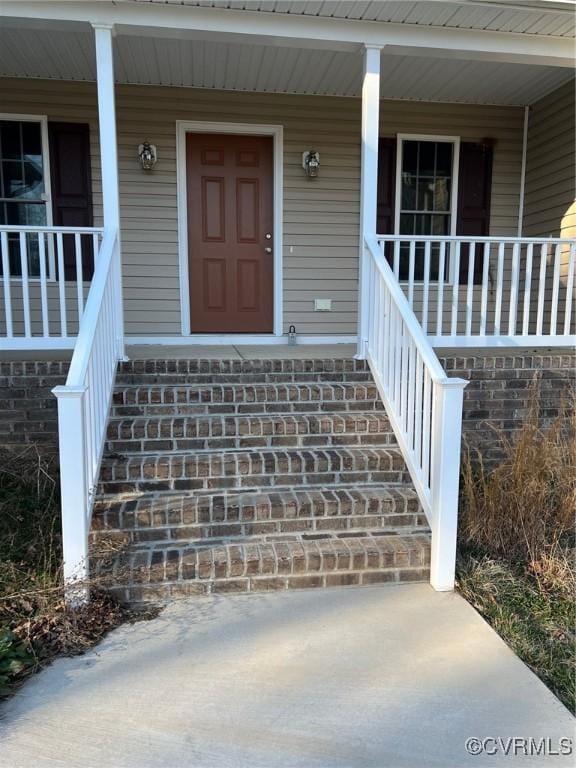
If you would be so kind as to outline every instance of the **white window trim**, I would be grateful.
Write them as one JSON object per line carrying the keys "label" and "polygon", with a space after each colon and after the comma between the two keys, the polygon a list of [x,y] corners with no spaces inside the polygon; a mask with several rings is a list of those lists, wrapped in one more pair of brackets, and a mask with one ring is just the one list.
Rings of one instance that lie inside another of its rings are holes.
{"label": "white window trim", "polygon": [[[51,174],[49,150],[48,125],[48,119],[47,115],[37,115],[10,113],[0,113],[0,121],[31,122],[40,123],[41,129],[41,137],[42,157],[44,173],[44,183],[45,191],[43,195],[43,200],[46,207],[46,226],[53,226],[52,195]],[[56,272],[55,255],[52,240],[50,237],[47,244],[48,264],[47,274],[46,278],[48,282],[56,282]],[[11,276],[10,280],[16,282],[21,282],[21,276]],[[41,277],[35,277],[29,276],[29,282],[39,282]]]}
{"label": "white window trim", "polygon": [[[177,145],[177,196],[178,218],[178,241],[180,288],[181,326],[182,335],[194,338],[195,334],[191,334],[188,253],[187,198],[186,169],[186,133],[196,133],[244,134],[273,137],[273,303],[273,330],[269,337],[282,337],[283,329],[283,289],[282,285],[283,239],[282,225],[283,219],[283,126],[225,122],[187,121],[176,121]],[[222,334],[214,334],[215,338]]]}
{"label": "white window trim", "polygon": [[[436,142],[453,143],[452,179],[451,206],[450,236],[456,236],[458,208],[459,170],[460,148],[461,138],[457,136],[430,134],[407,134],[397,133],[396,161],[395,203],[394,214],[394,234],[399,236],[401,207],[402,158],[402,146],[404,141]],[[449,255],[449,272],[448,283],[453,284],[457,277],[454,273],[454,261]],[[423,281],[414,281],[418,283]]]}

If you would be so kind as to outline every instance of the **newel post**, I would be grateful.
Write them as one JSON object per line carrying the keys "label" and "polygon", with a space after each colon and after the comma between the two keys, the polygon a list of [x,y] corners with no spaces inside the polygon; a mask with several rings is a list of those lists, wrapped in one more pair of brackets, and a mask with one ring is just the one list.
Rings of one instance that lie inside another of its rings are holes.
{"label": "newel post", "polygon": [[88,572],[88,511],[86,507],[88,496],[85,459],[86,453],[85,433],[86,429],[84,400],[87,387],[58,386],[53,389],[58,401],[59,447],[59,459],[61,470],[61,502],[63,557],[64,562],[63,573],[67,602],[73,605],[85,602],[88,596],[87,580]]}
{"label": "newel post", "polygon": [[[113,46],[114,26],[104,24],[93,24],[95,38],[99,127],[104,229],[116,231],[118,250],[117,257],[120,261],[120,219],[117,140],[116,124]],[[122,275],[121,262],[120,262],[116,312],[117,354],[118,359],[124,358],[124,325]]]}
{"label": "newel post", "polygon": [[435,383],[433,397],[431,466],[432,511],[431,573],[430,580],[434,589],[440,591],[449,591],[454,588],[457,538],[460,468],[461,464],[461,441],[463,398],[464,389],[469,382],[455,378]]}
{"label": "newel post", "polygon": [[368,332],[369,308],[368,262],[365,244],[365,237],[376,235],[378,160],[380,86],[380,72],[381,46],[366,46],[364,53],[364,70],[362,88],[361,149],[360,202],[359,278],[357,358],[362,359],[366,358],[366,344]]}

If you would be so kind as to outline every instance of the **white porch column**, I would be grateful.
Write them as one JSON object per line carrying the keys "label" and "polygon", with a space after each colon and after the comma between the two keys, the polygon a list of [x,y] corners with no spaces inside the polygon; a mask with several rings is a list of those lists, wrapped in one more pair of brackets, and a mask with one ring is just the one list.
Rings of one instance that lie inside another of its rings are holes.
{"label": "white porch column", "polygon": [[365,236],[374,235],[376,230],[379,123],[380,81],[380,68],[381,46],[367,46],[364,52],[364,70],[362,90],[361,147],[361,170],[359,276],[357,358],[364,359],[366,355],[365,346],[369,311],[368,302],[367,268],[364,241]]}
{"label": "white porch column", "polygon": [[[116,230],[118,237],[118,257],[121,261],[118,165],[116,125],[113,49],[114,25],[93,24],[95,35],[100,149],[104,228]],[[121,263],[118,271],[120,278],[119,305],[117,309],[118,325],[117,352],[119,360],[124,357],[124,325],[122,279]]]}

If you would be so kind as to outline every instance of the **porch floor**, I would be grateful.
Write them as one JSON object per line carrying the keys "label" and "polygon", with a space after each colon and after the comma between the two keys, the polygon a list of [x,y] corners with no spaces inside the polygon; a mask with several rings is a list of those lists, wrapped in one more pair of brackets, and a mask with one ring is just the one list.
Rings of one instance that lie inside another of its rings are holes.
{"label": "porch floor", "polygon": [[[238,345],[196,345],[192,344],[174,345],[126,345],[126,354],[129,359],[203,359],[226,360],[257,359],[348,359],[354,357],[357,347],[352,344],[336,344],[312,345],[303,344],[292,346],[284,344]],[[68,360],[72,355],[72,350],[32,350],[30,351],[0,351],[0,361],[25,361],[29,360],[38,361]]]}
{"label": "porch floor", "polygon": [[477,756],[466,753],[465,742],[472,737],[549,739],[552,745],[573,733],[574,718],[457,593],[436,593],[426,584],[391,587],[368,587],[237,596],[213,596],[171,604],[155,620],[121,627],[85,656],[60,660],[34,678],[3,708],[0,766],[26,768],[113,765],[119,768],[193,765],[199,768],[241,767],[372,768],[494,766],[510,761],[515,767],[572,765],[573,757]]}
{"label": "porch floor", "polygon": [[[131,360],[156,359],[202,359],[225,360],[259,359],[350,359],[356,355],[356,344],[335,344],[314,345],[300,344],[293,346],[284,344],[234,345],[126,345],[126,356]],[[440,356],[448,356],[473,357],[478,356],[493,357],[534,355],[557,354],[562,350],[558,347],[532,347],[524,346],[484,348],[480,347],[452,348],[437,347],[435,351]],[[0,361],[45,361],[68,360],[72,355],[72,350],[0,350]],[[566,353],[570,353],[573,347],[567,346]]]}

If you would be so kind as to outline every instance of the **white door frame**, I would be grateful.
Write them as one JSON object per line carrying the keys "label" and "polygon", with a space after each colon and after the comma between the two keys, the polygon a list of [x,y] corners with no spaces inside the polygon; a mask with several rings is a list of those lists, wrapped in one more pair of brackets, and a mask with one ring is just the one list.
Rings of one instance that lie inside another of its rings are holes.
{"label": "white door frame", "polygon": [[195,335],[191,333],[188,252],[187,195],[186,170],[186,133],[246,134],[273,137],[273,323],[273,330],[270,336],[282,336],[283,330],[282,260],[283,236],[282,228],[283,218],[283,126],[225,122],[187,121],[176,121],[177,141],[177,195],[178,217],[178,241],[181,315],[181,334],[195,339]]}

